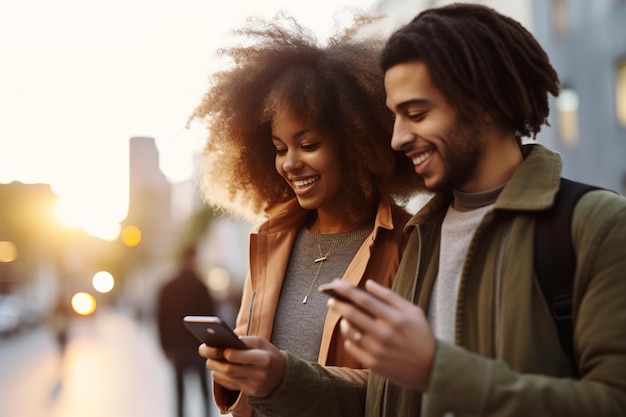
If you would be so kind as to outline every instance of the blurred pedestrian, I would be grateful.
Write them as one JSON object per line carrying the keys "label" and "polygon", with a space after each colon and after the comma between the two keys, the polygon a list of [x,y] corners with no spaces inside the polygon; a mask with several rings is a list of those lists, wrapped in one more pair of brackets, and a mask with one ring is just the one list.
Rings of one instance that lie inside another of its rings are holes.
{"label": "blurred pedestrian", "polygon": [[53,332],[62,357],[67,345],[70,322],[73,312],[71,308],[69,299],[66,297],[60,296],[57,301],[51,313],[48,323]]}
{"label": "blurred pedestrian", "polygon": [[200,382],[206,417],[210,415],[211,405],[207,371],[204,361],[197,353],[198,340],[187,329],[183,323],[183,317],[187,315],[215,315],[217,309],[208,289],[202,281],[197,269],[197,255],[195,247],[189,247],[184,250],[180,259],[180,268],[174,277],[163,285],[158,294],[157,307],[157,322],[161,347],[168,361],[173,365],[175,374],[177,417],[184,417],[186,384],[185,379],[187,375],[196,374]]}

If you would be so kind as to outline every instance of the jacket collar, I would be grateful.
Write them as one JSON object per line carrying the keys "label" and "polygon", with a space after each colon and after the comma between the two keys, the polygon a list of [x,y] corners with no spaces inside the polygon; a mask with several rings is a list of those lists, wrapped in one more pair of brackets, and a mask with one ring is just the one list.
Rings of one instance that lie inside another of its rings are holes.
{"label": "jacket collar", "polygon": [[309,215],[310,211],[302,208],[295,197],[287,201],[276,204],[266,210],[266,215],[267,219],[253,230],[252,233],[274,233],[296,229],[303,223],[307,215]]}
{"label": "jacket collar", "polygon": [[494,207],[495,209],[521,211],[540,211],[551,207],[559,187],[562,164],[561,157],[558,153],[554,152],[539,144],[524,145],[529,148],[528,154],[522,163],[515,171],[511,179],[507,184],[496,201]]}
{"label": "jacket collar", "polygon": [[[303,209],[298,203],[296,198],[277,204],[267,210],[267,220],[255,228],[252,232],[253,234],[268,233],[274,233],[289,230],[297,229],[301,226],[305,219],[312,211]],[[376,234],[379,228],[393,230],[393,206],[386,203],[380,202],[377,210],[374,227],[374,233]]]}

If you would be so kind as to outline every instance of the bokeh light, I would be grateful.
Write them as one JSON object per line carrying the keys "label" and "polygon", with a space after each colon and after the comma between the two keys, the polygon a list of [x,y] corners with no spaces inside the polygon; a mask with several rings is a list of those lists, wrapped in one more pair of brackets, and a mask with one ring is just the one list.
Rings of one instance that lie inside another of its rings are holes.
{"label": "bokeh light", "polygon": [[103,271],[99,271],[93,276],[92,280],[92,284],[95,290],[101,293],[106,293],[110,292],[113,288],[115,283],[114,277],[109,272]]}
{"label": "bokeh light", "polygon": [[209,288],[213,291],[224,291],[228,289],[231,280],[229,272],[225,269],[216,267],[211,269],[210,270],[207,277],[207,284]]}
{"label": "bokeh light", "polygon": [[126,246],[133,247],[138,245],[141,241],[142,236],[141,231],[138,227],[130,225],[123,228],[120,235],[122,241]]}
{"label": "bokeh light", "polygon": [[0,241],[0,262],[6,262],[4,263],[12,262],[17,259],[18,251],[16,246],[13,242],[7,241]]}
{"label": "bokeh light", "polygon": [[84,316],[88,316],[92,314],[96,308],[96,301],[94,297],[90,294],[85,292],[78,292],[72,296],[71,301],[71,305],[74,311],[80,315]]}

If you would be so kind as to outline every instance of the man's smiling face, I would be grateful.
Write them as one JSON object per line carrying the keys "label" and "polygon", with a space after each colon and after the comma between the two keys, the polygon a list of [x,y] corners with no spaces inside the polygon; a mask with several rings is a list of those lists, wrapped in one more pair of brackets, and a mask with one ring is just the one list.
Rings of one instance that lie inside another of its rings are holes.
{"label": "man's smiling face", "polygon": [[392,148],[403,152],[413,161],[416,173],[424,178],[426,186],[433,191],[441,191],[453,188],[463,189],[465,185],[471,182],[481,161],[482,147],[479,130],[476,123],[461,120],[457,111],[433,83],[427,66],[422,61],[411,61],[392,66],[385,74],[385,86],[387,94],[387,106],[395,115],[394,129],[391,144]]}

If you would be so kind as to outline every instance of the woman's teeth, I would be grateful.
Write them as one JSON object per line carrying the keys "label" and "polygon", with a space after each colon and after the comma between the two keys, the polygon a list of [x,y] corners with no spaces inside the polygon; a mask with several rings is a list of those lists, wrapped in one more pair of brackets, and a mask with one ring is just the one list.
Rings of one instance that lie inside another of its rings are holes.
{"label": "woman's teeth", "polygon": [[319,176],[314,176],[316,177],[312,177],[302,180],[294,180],[293,183],[296,188],[299,188],[304,187],[312,183],[316,182],[319,178]]}

